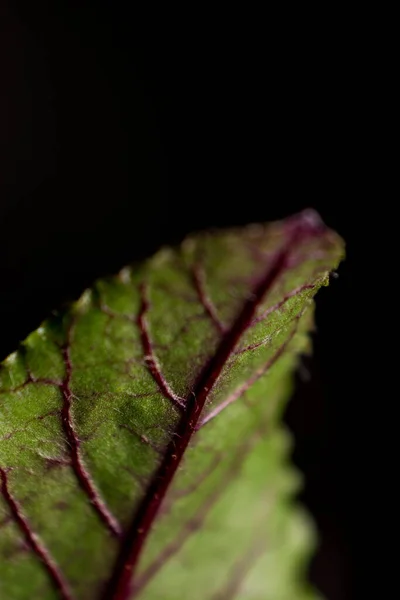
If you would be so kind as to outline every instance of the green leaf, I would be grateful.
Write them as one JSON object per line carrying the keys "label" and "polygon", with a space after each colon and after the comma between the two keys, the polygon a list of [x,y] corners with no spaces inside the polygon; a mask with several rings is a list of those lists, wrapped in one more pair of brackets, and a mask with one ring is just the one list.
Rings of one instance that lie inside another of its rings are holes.
{"label": "green leaf", "polygon": [[309,331],[313,322],[313,297],[343,256],[343,243],[338,236],[324,226],[316,214],[309,210],[286,221],[234,230],[205,233],[188,238],[179,249],[163,249],[146,263],[123,269],[118,276],[96,282],[66,313],[55,315],[27,338],[20,348],[2,363],[0,376],[0,597],[8,600],[57,599],[227,600],[232,598],[272,600],[310,600],[316,597],[305,581],[304,570],[315,539],[307,517],[292,502],[300,480],[288,465],[290,442],[279,421],[291,388],[291,376],[299,354],[310,351]]}

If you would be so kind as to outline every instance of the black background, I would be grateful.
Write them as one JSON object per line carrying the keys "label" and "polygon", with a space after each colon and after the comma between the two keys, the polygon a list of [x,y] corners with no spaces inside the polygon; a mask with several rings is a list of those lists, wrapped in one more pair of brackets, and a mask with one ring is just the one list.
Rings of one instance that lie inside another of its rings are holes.
{"label": "black background", "polygon": [[145,14],[118,1],[95,3],[3,3],[1,9],[1,55],[3,60],[0,117],[1,136],[0,265],[0,357],[5,357],[52,309],[75,297],[98,276],[117,271],[122,265],[148,255],[163,244],[179,242],[187,232],[212,226],[227,226],[281,218],[311,205],[320,212],[325,221],[346,239],[348,257],[330,288],[319,293],[314,357],[307,365],[312,379],[299,378],[297,392],[287,411],[287,420],[295,435],[294,460],[305,473],[305,489],[301,497],[313,514],[320,531],[321,545],[311,567],[311,578],[330,600],[355,599],[362,581],[355,565],[360,543],[356,531],[365,485],[359,470],[357,396],[354,385],[361,372],[353,360],[357,331],[356,305],[353,293],[360,218],[360,182],[369,176],[361,157],[370,132],[364,125],[367,111],[360,90],[366,58],[354,37],[354,24],[337,28],[323,15],[316,26],[310,15],[289,13],[278,20],[247,12],[221,14],[196,12],[161,14],[155,6]]}

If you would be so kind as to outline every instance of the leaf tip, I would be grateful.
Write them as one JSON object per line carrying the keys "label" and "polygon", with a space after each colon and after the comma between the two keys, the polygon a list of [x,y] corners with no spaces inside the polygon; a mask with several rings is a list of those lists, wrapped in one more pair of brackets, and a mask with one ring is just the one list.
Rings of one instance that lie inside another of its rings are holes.
{"label": "leaf tip", "polygon": [[296,233],[302,233],[308,235],[317,235],[326,232],[328,228],[317,211],[312,208],[308,208],[288,218],[283,222],[286,233],[289,235]]}

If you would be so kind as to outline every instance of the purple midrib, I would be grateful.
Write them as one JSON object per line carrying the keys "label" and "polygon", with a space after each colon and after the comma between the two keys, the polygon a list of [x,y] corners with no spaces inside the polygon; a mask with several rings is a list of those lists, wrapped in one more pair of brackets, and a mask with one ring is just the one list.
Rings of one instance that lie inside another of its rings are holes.
{"label": "purple midrib", "polygon": [[128,600],[134,596],[132,589],[132,576],[144,544],[150,531],[155,518],[194,433],[203,408],[209,395],[242,335],[249,327],[262,300],[281,274],[286,270],[289,257],[295,247],[309,237],[321,234],[322,230],[320,224],[311,223],[300,216],[299,220],[290,231],[290,236],[284,248],[276,254],[267,272],[246,301],[235,322],[222,338],[215,354],[205,365],[198,378],[192,391],[186,400],[185,410],[182,414],[173,438],[167,447],[164,457],[149,486],[137,510],[131,525],[123,541],[110,579],[102,597],[103,600]]}

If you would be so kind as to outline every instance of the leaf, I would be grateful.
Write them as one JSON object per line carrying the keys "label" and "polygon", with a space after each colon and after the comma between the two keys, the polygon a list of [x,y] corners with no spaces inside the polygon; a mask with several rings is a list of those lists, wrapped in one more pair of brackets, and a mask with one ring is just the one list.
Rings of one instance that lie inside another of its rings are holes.
{"label": "leaf", "polygon": [[306,585],[303,570],[314,539],[307,517],[291,503],[299,478],[286,464],[290,441],[280,425],[280,416],[291,389],[291,376],[298,356],[311,348],[307,333],[312,326],[313,297],[343,256],[343,242],[324,226],[316,214],[309,210],[286,221],[236,230],[200,234],[187,239],[179,250],[163,249],[146,263],[123,269],[118,276],[99,281],[65,313],[56,315],[28,337],[19,350],[4,361],[0,373],[0,597],[10,599],[65,599],[225,600],[234,599],[311,600],[316,596]]}

